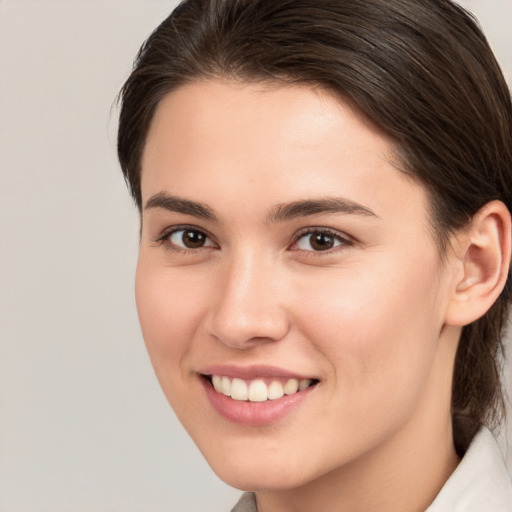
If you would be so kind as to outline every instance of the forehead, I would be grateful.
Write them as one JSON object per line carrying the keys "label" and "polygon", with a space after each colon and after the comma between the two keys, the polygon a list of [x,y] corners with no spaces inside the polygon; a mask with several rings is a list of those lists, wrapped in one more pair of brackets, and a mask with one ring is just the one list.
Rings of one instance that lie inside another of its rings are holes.
{"label": "forehead", "polygon": [[417,196],[424,207],[425,193],[424,189],[396,168],[393,142],[354,108],[333,94],[322,89],[302,86],[283,86],[215,81],[203,81],[185,85],[167,95],[158,106],[149,131],[142,161],[142,183],[143,203],[152,195],[163,191],[207,203],[214,201],[226,203],[237,198],[258,199],[257,206],[272,205],[311,196],[342,195],[360,203],[365,203],[373,210],[386,207],[401,193],[407,198]]}
{"label": "forehead", "polygon": [[[242,143],[274,137],[274,142],[282,141],[287,144],[324,144],[328,136],[337,137],[342,124],[346,127],[344,139],[357,147],[369,143],[387,159],[393,158],[392,141],[369,120],[348,102],[334,93],[323,88],[303,85],[291,85],[279,83],[247,83],[235,81],[203,80],[184,85],[166,95],[157,108],[148,133],[148,139],[156,139],[163,135],[166,143],[172,143],[172,137],[185,141],[187,135],[195,139],[195,135],[200,134],[220,147],[230,141]],[[349,142],[350,130],[356,125],[360,128]]]}

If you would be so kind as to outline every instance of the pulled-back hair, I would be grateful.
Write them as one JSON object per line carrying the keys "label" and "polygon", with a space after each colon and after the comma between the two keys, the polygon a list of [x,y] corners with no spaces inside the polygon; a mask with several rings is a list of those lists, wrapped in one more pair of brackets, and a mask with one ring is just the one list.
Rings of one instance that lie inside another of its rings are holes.
{"label": "pulled-back hair", "polygon": [[[141,208],[141,159],[148,131],[157,106],[164,96],[181,85],[203,79],[229,79],[245,82],[263,82],[319,86],[333,92],[356,108],[392,138],[402,171],[417,179],[429,192],[433,234],[442,255],[449,235],[467,225],[478,210],[491,200],[501,200],[512,212],[512,110],[510,93],[489,45],[474,19],[459,6],[448,0],[186,0],[154,31],[141,48],[133,69],[120,94],[121,106],[118,140],[118,154],[122,169],[137,205]],[[502,338],[511,296],[510,272],[505,289],[486,315],[463,328],[454,370],[452,404],[456,439],[464,446],[481,424],[496,426],[503,412],[503,397],[500,382],[500,359],[503,351]]]}

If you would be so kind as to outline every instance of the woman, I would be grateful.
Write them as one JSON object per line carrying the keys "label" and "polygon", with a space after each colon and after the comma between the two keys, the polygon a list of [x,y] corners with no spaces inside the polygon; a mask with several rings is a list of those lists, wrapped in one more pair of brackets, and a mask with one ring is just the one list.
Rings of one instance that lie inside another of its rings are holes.
{"label": "woman", "polygon": [[122,91],[118,148],[121,165],[141,214],[141,241],[135,293],[143,334],[157,377],[173,409],[216,473],[229,484],[247,491],[234,511],[384,511],[509,510],[512,506],[512,487],[493,437],[483,425],[496,426],[502,409],[498,364],[510,295],[512,180],[512,110],[509,91],[482,33],[463,9],[446,0],[187,0],[148,38]]}

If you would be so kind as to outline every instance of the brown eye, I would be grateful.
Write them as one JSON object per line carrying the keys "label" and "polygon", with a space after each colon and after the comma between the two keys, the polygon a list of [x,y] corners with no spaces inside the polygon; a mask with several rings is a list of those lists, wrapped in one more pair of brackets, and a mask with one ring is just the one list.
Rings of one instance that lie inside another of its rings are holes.
{"label": "brown eye", "polygon": [[324,233],[317,233],[310,236],[310,243],[311,247],[315,250],[320,251],[331,249],[334,245],[334,238],[330,234]]}
{"label": "brown eye", "polygon": [[179,229],[173,232],[169,235],[169,239],[172,244],[178,247],[186,249],[197,249],[205,247],[214,247],[213,243],[207,235],[199,230],[185,228],[183,229]]}
{"label": "brown eye", "polygon": [[328,231],[323,231],[317,230],[306,233],[299,237],[295,245],[295,249],[306,251],[313,251],[317,252],[326,251],[342,245],[348,245],[351,243],[340,236]]}

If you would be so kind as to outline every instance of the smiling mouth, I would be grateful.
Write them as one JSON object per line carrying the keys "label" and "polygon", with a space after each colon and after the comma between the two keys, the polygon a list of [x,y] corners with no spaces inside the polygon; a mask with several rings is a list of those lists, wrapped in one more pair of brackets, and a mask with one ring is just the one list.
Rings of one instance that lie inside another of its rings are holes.
{"label": "smiling mouth", "polygon": [[204,377],[208,380],[215,390],[218,393],[238,401],[255,402],[264,402],[270,400],[277,400],[285,396],[293,395],[317,384],[319,380],[313,379],[255,379],[247,381],[239,378],[234,378],[218,375],[205,375]]}

